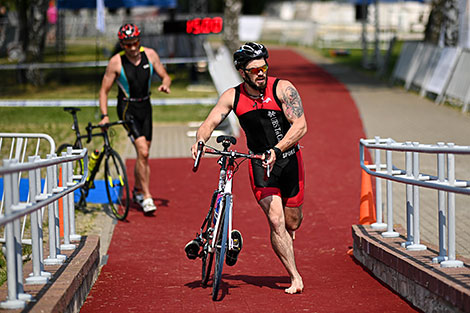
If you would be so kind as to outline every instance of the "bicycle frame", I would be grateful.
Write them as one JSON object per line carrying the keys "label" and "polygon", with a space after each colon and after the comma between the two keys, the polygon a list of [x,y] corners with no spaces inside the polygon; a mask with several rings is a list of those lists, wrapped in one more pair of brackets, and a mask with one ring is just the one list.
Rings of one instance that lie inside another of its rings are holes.
{"label": "bicycle frame", "polygon": [[220,168],[218,187],[213,193],[209,210],[202,224],[200,234],[197,234],[197,238],[203,245],[202,251],[200,251],[199,256],[202,260],[202,284],[206,285],[209,278],[213,260],[215,256],[212,299],[216,300],[220,286],[224,260],[229,266],[235,265],[227,262],[225,255],[236,250],[232,233],[233,205],[232,188],[234,175],[238,168],[237,158],[252,159],[264,159],[263,155],[246,154],[231,150],[228,150],[231,144],[236,144],[236,138],[229,136],[219,136],[216,141],[224,146],[223,152],[210,147],[204,148],[204,143],[199,141],[197,155],[192,171],[196,172],[204,149],[206,153],[221,155],[218,161]]}
{"label": "bicycle frame", "polygon": [[[86,200],[90,189],[94,188],[94,182],[97,174],[103,162],[105,163],[105,184],[109,205],[114,215],[120,220],[124,220],[128,214],[129,204],[129,191],[127,177],[124,163],[118,153],[112,148],[108,132],[108,128],[116,125],[123,124],[129,125],[133,121],[124,121],[120,120],[113,122],[100,125],[93,125],[89,122],[86,128],[86,135],[81,135],[79,127],[77,113],[81,109],[67,106],[64,110],[70,113],[73,118],[73,124],[72,129],[74,130],[76,138],[72,148],[79,148],[83,146],[82,139],[86,138],[86,144],[90,143],[93,137],[103,137],[103,144],[101,150],[92,168],[90,168],[86,182],[80,189],[80,199],[78,202],[78,208],[86,208]],[[60,147],[68,147],[70,144],[65,143]],[[98,127],[100,131],[93,132]],[[116,200],[117,195],[117,205],[114,204]],[[118,179],[118,184],[114,181]],[[125,195],[122,199],[120,195]]]}
{"label": "bicycle frame", "polygon": [[[228,214],[229,218],[228,219],[229,223],[228,223],[229,245],[229,250],[233,249],[233,239],[231,238],[232,224],[233,205],[232,196],[232,186],[234,170],[234,158],[228,158],[228,166],[227,163],[227,157],[222,155],[221,162],[221,168],[219,176],[219,180],[215,205],[219,205],[219,208],[218,216],[217,216],[214,228],[213,238],[217,238],[220,223],[224,214],[222,213]],[[209,252],[213,252],[216,247],[216,243],[214,239],[211,244],[209,248]],[[225,202],[228,198],[230,202],[228,206]],[[221,205],[218,204],[221,197]],[[229,208],[228,212],[225,210]]]}

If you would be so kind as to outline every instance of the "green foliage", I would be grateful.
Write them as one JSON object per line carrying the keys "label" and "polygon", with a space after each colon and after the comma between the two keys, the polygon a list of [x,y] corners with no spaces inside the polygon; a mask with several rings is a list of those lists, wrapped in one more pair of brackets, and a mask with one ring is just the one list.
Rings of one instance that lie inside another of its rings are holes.
{"label": "green foliage", "polygon": [[[71,115],[59,107],[0,107],[0,132],[39,133],[45,133],[51,136],[54,140],[57,146],[63,143],[73,143],[75,139],[75,135],[71,127],[73,123]],[[192,121],[202,121],[209,113],[211,106],[197,105],[178,105],[174,106],[153,106],[153,121],[157,123],[182,123]],[[86,133],[85,128],[89,122],[96,125],[100,120],[100,112],[98,107],[82,107],[78,115],[79,127],[82,134]],[[122,143],[127,143],[126,136],[127,134],[123,127],[118,126],[113,128],[110,132],[112,144],[118,151]],[[90,149],[96,149],[102,147],[102,141],[99,139],[94,139],[91,144],[86,146]],[[118,120],[116,109],[112,107],[108,110],[111,121]],[[9,152],[0,151],[1,155]],[[10,145],[5,142],[5,147]]]}

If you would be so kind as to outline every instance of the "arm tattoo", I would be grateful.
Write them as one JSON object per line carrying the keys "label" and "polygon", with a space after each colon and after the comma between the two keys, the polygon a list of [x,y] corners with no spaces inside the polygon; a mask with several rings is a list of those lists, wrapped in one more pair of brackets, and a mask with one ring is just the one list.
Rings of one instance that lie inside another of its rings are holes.
{"label": "arm tattoo", "polygon": [[286,106],[286,110],[285,114],[288,119],[298,118],[303,115],[304,111],[303,110],[302,103],[299,95],[295,88],[288,86],[283,94],[283,102],[284,102]]}

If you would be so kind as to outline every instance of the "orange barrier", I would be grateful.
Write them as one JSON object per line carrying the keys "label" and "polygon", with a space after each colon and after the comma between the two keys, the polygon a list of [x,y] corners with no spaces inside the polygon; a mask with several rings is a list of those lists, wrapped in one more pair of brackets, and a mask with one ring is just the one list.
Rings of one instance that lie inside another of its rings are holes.
{"label": "orange barrier", "polygon": [[[376,214],[374,198],[371,179],[370,175],[364,170],[362,170],[361,196],[360,203],[360,211],[359,224],[366,225],[372,224],[372,223],[376,222]],[[363,162],[367,165],[368,163],[367,161]]]}
{"label": "orange barrier", "polygon": [[[63,207],[63,198],[59,198],[58,202],[59,220],[60,237],[64,237],[64,230]],[[59,187],[61,187],[63,186],[62,179],[62,167],[59,167],[59,183],[58,181]]]}

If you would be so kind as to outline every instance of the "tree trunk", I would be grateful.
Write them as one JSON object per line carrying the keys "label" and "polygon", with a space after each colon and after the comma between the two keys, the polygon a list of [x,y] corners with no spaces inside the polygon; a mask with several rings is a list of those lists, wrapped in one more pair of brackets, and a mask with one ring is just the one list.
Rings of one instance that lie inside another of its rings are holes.
{"label": "tree trunk", "polygon": [[225,0],[224,19],[224,24],[225,22],[224,28],[223,39],[224,43],[227,47],[232,53],[239,48],[240,44],[238,38],[238,20],[242,7],[242,0]]}
{"label": "tree trunk", "polygon": [[432,7],[425,30],[425,41],[436,45],[451,46],[456,46],[458,43],[459,22],[458,17],[458,4],[456,0],[434,0],[432,3]]}

